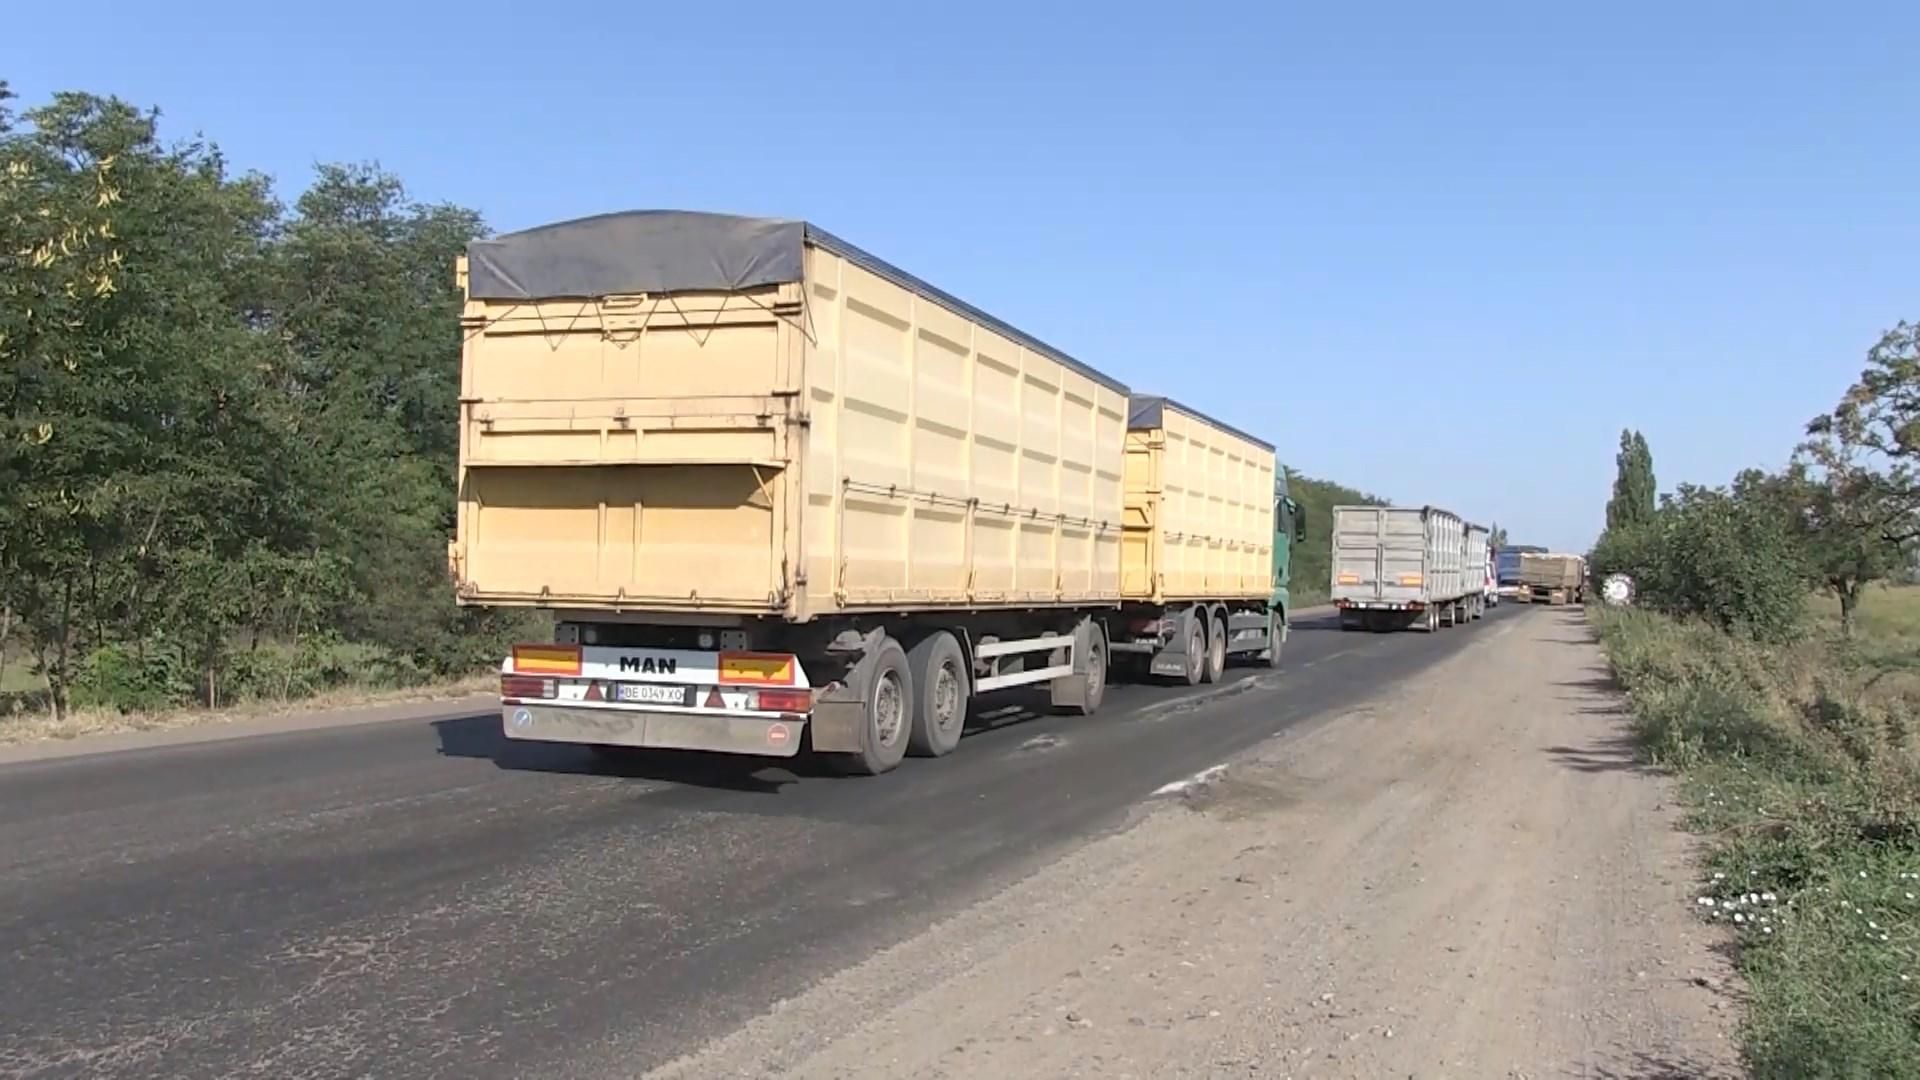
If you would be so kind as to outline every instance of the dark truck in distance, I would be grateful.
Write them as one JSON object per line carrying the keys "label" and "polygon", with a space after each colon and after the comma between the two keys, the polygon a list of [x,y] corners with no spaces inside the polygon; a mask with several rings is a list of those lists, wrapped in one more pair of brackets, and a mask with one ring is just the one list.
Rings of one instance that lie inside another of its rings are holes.
{"label": "dark truck in distance", "polygon": [[1529,553],[1544,554],[1549,549],[1535,545],[1508,545],[1499,548],[1496,557],[1496,584],[1500,596],[1517,597],[1522,590],[1522,556]]}

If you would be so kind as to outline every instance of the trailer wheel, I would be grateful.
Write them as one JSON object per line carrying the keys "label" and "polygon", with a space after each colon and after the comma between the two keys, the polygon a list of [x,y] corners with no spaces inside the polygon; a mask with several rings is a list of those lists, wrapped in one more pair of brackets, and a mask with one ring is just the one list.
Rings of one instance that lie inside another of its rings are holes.
{"label": "trailer wheel", "polygon": [[1184,682],[1190,686],[1198,685],[1203,681],[1206,665],[1206,646],[1204,630],[1199,615],[1189,614],[1187,618]]}
{"label": "trailer wheel", "polygon": [[865,695],[862,738],[863,747],[859,752],[834,755],[834,762],[842,771],[857,775],[878,775],[897,767],[904,757],[911,735],[914,707],[913,685],[906,654],[899,643],[889,638],[880,645],[873,658],[873,666]]}
{"label": "trailer wheel", "polygon": [[907,669],[915,695],[907,752],[915,756],[928,757],[944,756],[958,746],[965,726],[969,694],[965,659],[957,640],[951,633],[939,631],[923,639],[907,652]]}
{"label": "trailer wheel", "polygon": [[1103,701],[1109,665],[1107,655],[1106,636],[1096,623],[1089,634],[1084,666],[1086,683],[1082,700],[1068,704],[1065,711],[1079,715],[1091,715],[1097,711]]}
{"label": "trailer wheel", "polygon": [[1209,621],[1206,646],[1206,662],[1203,674],[1203,683],[1214,684],[1220,682],[1224,674],[1226,658],[1226,630],[1224,621],[1216,614]]}
{"label": "trailer wheel", "polygon": [[[1282,648],[1287,637],[1288,625],[1283,611],[1276,611],[1270,616],[1269,647],[1258,657],[1267,667],[1278,669],[1281,665]],[[1342,618],[1342,629],[1346,629],[1346,621]]]}

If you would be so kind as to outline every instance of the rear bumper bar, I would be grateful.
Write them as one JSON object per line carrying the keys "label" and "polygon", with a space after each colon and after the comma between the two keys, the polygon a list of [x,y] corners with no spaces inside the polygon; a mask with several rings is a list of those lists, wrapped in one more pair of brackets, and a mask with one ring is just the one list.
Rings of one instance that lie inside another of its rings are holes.
{"label": "rear bumper bar", "polygon": [[806,723],[806,718],[794,715],[744,716],[653,711],[642,709],[576,708],[546,704],[514,703],[502,707],[502,729],[508,739],[627,747],[705,751],[787,758],[798,754]]}
{"label": "rear bumper bar", "polygon": [[1422,611],[1428,606],[1426,602],[1418,601],[1385,601],[1337,600],[1334,605],[1342,610],[1399,611]]}

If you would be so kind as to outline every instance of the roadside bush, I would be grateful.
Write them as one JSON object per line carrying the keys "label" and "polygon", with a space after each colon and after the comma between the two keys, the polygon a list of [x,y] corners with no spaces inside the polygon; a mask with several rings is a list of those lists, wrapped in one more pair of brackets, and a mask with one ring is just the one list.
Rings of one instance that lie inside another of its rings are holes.
{"label": "roadside bush", "polygon": [[1614,527],[1603,533],[1589,555],[1589,571],[1596,584],[1614,573],[1625,573],[1633,578],[1638,592],[1659,594],[1658,571],[1661,558],[1660,535],[1656,525],[1650,524]]}
{"label": "roadside bush", "polygon": [[72,690],[74,703],[83,707],[106,708],[124,712],[154,712],[190,703],[195,693],[195,675],[178,650],[160,641],[140,645],[112,644],[95,649],[78,665]]}
{"label": "roadside bush", "polygon": [[1767,642],[1784,642],[1801,635],[1807,617],[1803,558],[1779,516],[1762,503],[1738,498],[1724,490],[1683,486],[1661,509],[1653,524],[1608,534],[1594,550],[1594,572],[1600,576],[1618,569],[1635,575],[1639,604],[1674,615],[1703,619],[1718,629]]}

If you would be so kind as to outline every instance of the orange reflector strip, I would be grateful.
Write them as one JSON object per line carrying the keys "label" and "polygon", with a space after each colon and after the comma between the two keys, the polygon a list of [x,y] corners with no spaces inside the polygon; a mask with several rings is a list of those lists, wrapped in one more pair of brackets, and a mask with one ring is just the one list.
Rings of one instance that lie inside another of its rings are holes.
{"label": "orange reflector strip", "polygon": [[1359,575],[1352,573],[1343,573],[1339,575],[1338,580],[1340,584],[1357,584],[1361,581]]}
{"label": "orange reflector strip", "polygon": [[1421,584],[1423,580],[1422,575],[1416,574],[1409,574],[1400,576],[1399,583],[1403,586],[1417,586]]}
{"label": "orange reflector strip", "polygon": [[512,651],[513,666],[518,673],[574,676],[580,674],[582,665],[582,654],[579,646],[561,645],[515,645]]}
{"label": "orange reflector strip", "polygon": [[719,675],[721,683],[786,686],[795,683],[795,659],[791,655],[736,652],[722,652],[719,658]]}

